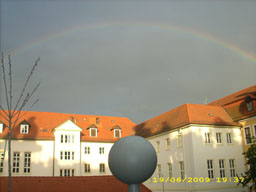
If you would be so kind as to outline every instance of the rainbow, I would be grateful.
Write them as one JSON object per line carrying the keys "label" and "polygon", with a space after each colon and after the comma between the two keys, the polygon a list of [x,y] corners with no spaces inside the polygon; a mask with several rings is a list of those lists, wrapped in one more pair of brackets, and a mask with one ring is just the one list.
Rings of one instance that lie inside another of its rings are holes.
{"label": "rainbow", "polygon": [[229,42],[223,40],[217,37],[210,34],[206,33],[193,29],[175,25],[171,25],[162,23],[142,22],[131,21],[133,22],[126,21],[123,21],[121,22],[106,22],[92,23],[88,25],[80,26],[75,27],[67,30],[58,32],[54,34],[49,35],[31,42],[17,49],[13,52],[10,54],[15,55],[16,55],[21,53],[28,49],[33,47],[39,45],[44,42],[59,37],[67,35],[74,33],[85,31],[91,29],[99,29],[107,27],[123,26],[142,27],[150,27],[163,29],[180,32],[181,33],[194,36],[195,37],[211,42],[227,49],[241,56],[247,60],[256,63],[256,55],[233,44]]}

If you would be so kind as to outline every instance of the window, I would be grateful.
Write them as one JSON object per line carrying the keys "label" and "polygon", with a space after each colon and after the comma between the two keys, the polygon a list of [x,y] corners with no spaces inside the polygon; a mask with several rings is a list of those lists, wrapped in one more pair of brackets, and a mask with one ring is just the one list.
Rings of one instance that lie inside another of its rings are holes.
{"label": "window", "polygon": [[256,138],[256,125],[254,125],[254,135]]}
{"label": "window", "polygon": [[210,179],[214,178],[213,165],[213,160],[207,160],[207,166],[208,172],[208,176]]}
{"label": "window", "polygon": [[225,172],[224,161],[222,158],[220,161],[219,159],[219,164],[220,174],[220,178],[226,177],[225,176]]}
{"label": "window", "polygon": [[24,134],[28,134],[29,130],[29,125],[25,124],[21,124],[20,127],[20,133]]}
{"label": "window", "polygon": [[166,141],[166,150],[169,150],[170,148],[170,138],[167,138]]}
{"label": "window", "polygon": [[181,179],[184,179],[185,177],[184,163],[185,162],[181,161],[179,162],[180,174]]}
{"label": "window", "polygon": [[168,168],[168,177],[171,178],[172,176],[172,164],[170,163],[167,164]]}
{"label": "window", "polygon": [[182,135],[178,135],[177,138],[177,147],[182,147],[183,145],[183,140]]}
{"label": "window", "polygon": [[85,164],[85,173],[90,173],[90,164]]}
{"label": "window", "polygon": [[15,173],[19,173],[19,167],[20,157],[20,153],[18,152],[14,152],[13,155],[13,166],[12,170],[14,170],[11,172]]}
{"label": "window", "polygon": [[63,160],[74,160],[74,152],[72,151],[61,151],[60,154],[60,159]]}
{"label": "window", "polygon": [[216,133],[216,137],[217,143],[222,143],[222,137],[221,133]]}
{"label": "window", "polygon": [[65,176],[63,177],[71,176],[75,176],[75,169],[60,169],[60,176]]}
{"label": "window", "polygon": [[244,130],[245,132],[245,136],[246,144],[251,144],[251,132],[250,127],[245,127]]}
{"label": "window", "polygon": [[235,173],[236,175],[235,170],[235,160],[234,159],[230,159],[229,161],[230,169],[230,175],[231,177],[235,177]]}
{"label": "window", "polygon": [[61,137],[61,143],[74,143],[74,135],[68,135],[64,134],[66,135],[62,134]]}
{"label": "window", "polygon": [[227,141],[227,143],[231,144],[232,142],[232,134],[231,133],[227,133],[226,135]]}
{"label": "window", "polygon": [[100,173],[105,173],[105,164],[101,163],[100,166]]}
{"label": "window", "polygon": [[85,147],[85,154],[90,154],[90,147]]}
{"label": "window", "polygon": [[4,124],[0,121],[0,133],[4,132],[3,131]]}
{"label": "window", "polygon": [[253,101],[254,100],[249,100],[251,101],[246,102],[248,112],[253,111],[254,110]]}
{"label": "window", "polygon": [[4,153],[2,152],[0,152],[0,173],[3,173],[3,169],[4,159]]}
{"label": "window", "polygon": [[205,143],[211,143],[210,134],[211,133],[205,133]]}
{"label": "window", "polygon": [[161,166],[159,163],[157,166],[158,174],[158,178],[162,177],[162,173]]}
{"label": "window", "polygon": [[99,154],[104,154],[104,147],[99,147]]}
{"label": "window", "polygon": [[100,118],[98,116],[96,119],[96,124],[100,124]]}
{"label": "window", "polygon": [[160,152],[160,141],[157,141],[156,144],[156,151],[159,152]]}
{"label": "window", "polygon": [[97,128],[90,128],[90,136],[93,137],[97,137]]}
{"label": "window", "polygon": [[121,130],[119,129],[114,129],[114,137],[119,138],[121,137]]}
{"label": "window", "polygon": [[25,152],[24,155],[24,173],[30,173],[31,171],[31,152]]}

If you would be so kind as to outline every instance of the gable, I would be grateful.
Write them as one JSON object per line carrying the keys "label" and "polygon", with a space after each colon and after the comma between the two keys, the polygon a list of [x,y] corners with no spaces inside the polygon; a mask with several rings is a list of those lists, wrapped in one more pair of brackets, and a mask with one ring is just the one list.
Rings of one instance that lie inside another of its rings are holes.
{"label": "gable", "polygon": [[70,120],[68,120],[66,121],[55,128],[53,129],[54,133],[56,131],[74,131],[78,132],[82,131],[82,128],[81,128],[75,124],[75,123]]}

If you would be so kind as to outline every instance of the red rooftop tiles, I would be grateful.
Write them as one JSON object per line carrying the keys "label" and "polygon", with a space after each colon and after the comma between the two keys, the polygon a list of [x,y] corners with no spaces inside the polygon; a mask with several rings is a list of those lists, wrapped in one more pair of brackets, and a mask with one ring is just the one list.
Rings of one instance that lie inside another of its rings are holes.
{"label": "red rooftop tiles", "polygon": [[[134,133],[133,128],[136,124],[127,118],[123,117],[98,116],[90,115],[71,114],[63,113],[47,112],[43,112],[29,111],[17,123],[12,133],[12,139],[29,139],[50,140],[54,140],[54,128],[69,120],[73,121],[78,127],[82,128],[81,135],[81,141],[88,141],[115,142],[120,138],[114,138],[113,127],[118,126],[121,128],[121,136],[123,137],[135,134]],[[20,134],[19,124],[25,120],[30,124],[29,133],[27,134]],[[86,129],[94,124],[97,127],[98,131],[97,137],[90,137],[89,129]],[[3,134],[0,133],[0,138],[6,138],[8,130],[9,129],[5,128]],[[0,120],[4,123],[6,123],[4,119],[0,115]],[[26,112],[22,111],[20,116]],[[96,118],[99,120],[96,123]],[[4,113],[1,110],[0,113]]]}

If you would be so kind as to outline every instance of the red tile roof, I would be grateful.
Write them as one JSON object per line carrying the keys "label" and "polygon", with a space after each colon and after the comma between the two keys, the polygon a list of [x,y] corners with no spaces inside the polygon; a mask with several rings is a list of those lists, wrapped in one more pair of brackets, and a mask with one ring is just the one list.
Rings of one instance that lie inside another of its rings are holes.
{"label": "red tile roof", "polygon": [[[123,137],[135,134],[134,133],[133,128],[136,125],[132,121],[125,117],[98,116],[92,115],[71,114],[63,113],[47,112],[43,112],[29,111],[18,121],[12,133],[12,139],[33,139],[50,140],[54,140],[54,134],[53,129],[60,125],[68,120],[72,120],[78,127],[82,128],[81,135],[81,141],[88,141],[115,142],[120,138],[114,138],[113,127],[118,125],[121,129],[121,136]],[[19,124],[25,120],[30,123],[29,134],[20,134]],[[93,124],[97,126],[98,132],[97,137],[90,137],[90,129],[86,129]],[[8,130],[9,129],[5,128],[3,133],[0,133],[0,138],[6,138]],[[5,120],[0,116],[0,121],[1,119],[3,123],[7,124]],[[100,123],[96,124],[96,118],[99,118]],[[22,111],[20,116],[26,112]],[[0,113],[4,113],[1,110]]]}
{"label": "red tile roof", "polygon": [[208,104],[211,105],[226,105],[243,99],[247,96],[249,95],[253,96],[252,95],[256,96],[256,85],[254,85],[239,91],[232,94],[219,99]]}
{"label": "red tile roof", "polygon": [[[119,181],[113,176],[86,176],[82,177],[12,177],[13,192],[33,192],[31,191],[38,192],[121,192],[128,191],[128,185]],[[8,192],[8,177],[0,177],[0,192]],[[147,187],[141,184],[140,187],[140,192],[152,192]]]}
{"label": "red tile roof", "polygon": [[137,135],[145,137],[149,137],[155,135],[175,129],[186,125],[193,124],[211,125],[230,126],[240,126],[240,124],[232,122],[232,120],[223,108],[219,106],[214,106],[195,104],[185,104],[146,121],[140,124],[135,127],[135,135]]}
{"label": "red tile roof", "polygon": [[[209,105],[220,106],[224,107],[227,112],[231,117],[233,120],[234,121],[238,121],[246,118],[251,117],[256,115],[256,85],[249,87],[227,96],[217,100],[210,103],[209,104]],[[246,99],[248,96],[253,99],[254,110],[252,111],[248,111],[246,103]]]}

